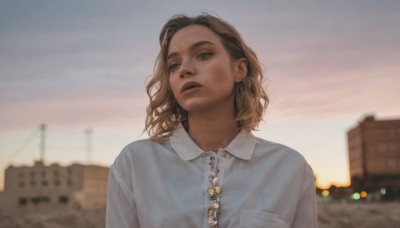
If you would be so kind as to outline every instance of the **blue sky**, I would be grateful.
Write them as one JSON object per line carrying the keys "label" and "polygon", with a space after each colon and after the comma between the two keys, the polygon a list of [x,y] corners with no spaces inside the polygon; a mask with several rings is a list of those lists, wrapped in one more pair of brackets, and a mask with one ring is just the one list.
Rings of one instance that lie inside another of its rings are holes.
{"label": "blue sky", "polygon": [[0,171],[11,163],[15,165],[28,164],[39,158],[38,137],[26,141],[39,125],[44,123],[48,124],[46,161],[56,163],[86,162],[84,129],[93,128],[93,162],[108,166],[123,147],[131,141],[147,137],[142,132],[147,102],[145,91],[146,78],[152,74],[153,64],[158,51],[158,33],[168,18],[178,13],[193,14],[204,11],[216,14],[234,25],[241,33],[247,43],[256,51],[266,70],[267,79],[264,85],[271,99],[265,119],[256,135],[266,139],[286,144],[296,149],[304,155],[314,169],[320,185],[327,186],[331,183],[346,184],[348,177],[346,139],[346,131],[356,124],[365,114],[374,113],[379,118],[400,118],[399,92],[400,78],[400,14],[400,2],[396,1],[250,1],[108,1],[102,0],[74,1],[39,1],[2,0],[0,4],[0,106]]}

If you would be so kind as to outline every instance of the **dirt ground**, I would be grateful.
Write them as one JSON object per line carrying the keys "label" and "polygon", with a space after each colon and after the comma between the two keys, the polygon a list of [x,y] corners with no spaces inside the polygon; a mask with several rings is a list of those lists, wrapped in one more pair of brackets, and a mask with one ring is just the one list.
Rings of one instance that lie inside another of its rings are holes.
{"label": "dirt ground", "polygon": [[318,212],[319,228],[400,228],[400,202],[396,202],[378,203],[375,202],[371,203],[318,203]]}
{"label": "dirt ground", "polygon": [[31,208],[29,209],[10,211],[0,213],[0,228],[105,228],[105,209],[95,210],[74,210],[63,208],[58,208],[50,210],[48,209],[39,209],[35,210]]}
{"label": "dirt ground", "polygon": [[[392,203],[318,203],[318,212],[319,228],[400,228],[400,202]],[[0,228],[105,228],[105,223],[104,219],[105,215],[105,210],[84,210],[56,209],[39,209],[31,208],[31,209],[0,212]]]}

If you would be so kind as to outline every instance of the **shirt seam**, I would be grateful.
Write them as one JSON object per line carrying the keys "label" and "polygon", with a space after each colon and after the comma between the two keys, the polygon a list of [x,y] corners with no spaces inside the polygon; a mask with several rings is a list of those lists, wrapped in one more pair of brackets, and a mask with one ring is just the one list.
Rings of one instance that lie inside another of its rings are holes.
{"label": "shirt seam", "polygon": [[[131,190],[130,191],[128,186],[125,182],[119,173],[115,166],[111,166],[111,170],[114,176],[117,183],[118,183],[122,190],[124,194],[124,196],[128,201],[129,205],[133,208],[135,208],[134,204],[133,206],[134,198],[134,194]],[[132,196],[130,197],[129,198],[129,193]]]}

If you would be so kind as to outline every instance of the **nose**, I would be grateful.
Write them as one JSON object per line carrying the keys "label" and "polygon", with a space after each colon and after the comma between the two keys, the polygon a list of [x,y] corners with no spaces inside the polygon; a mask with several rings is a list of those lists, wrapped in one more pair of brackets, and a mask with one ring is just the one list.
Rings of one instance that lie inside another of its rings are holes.
{"label": "nose", "polygon": [[185,77],[194,75],[196,72],[194,65],[192,61],[193,60],[187,59],[182,61],[180,66],[179,69],[179,74],[180,78],[185,78]]}

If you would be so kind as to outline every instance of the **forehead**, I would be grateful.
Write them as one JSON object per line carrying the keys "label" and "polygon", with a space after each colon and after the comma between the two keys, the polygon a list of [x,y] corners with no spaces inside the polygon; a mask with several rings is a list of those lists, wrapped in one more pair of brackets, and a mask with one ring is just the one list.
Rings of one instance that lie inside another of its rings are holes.
{"label": "forehead", "polygon": [[169,45],[168,49],[168,53],[174,52],[178,51],[183,48],[187,48],[191,46],[191,45],[200,41],[210,41],[216,45],[222,47],[222,44],[219,38],[215,33],[205,26],[199,25],[189,25],[177,31],[172,38]]}

